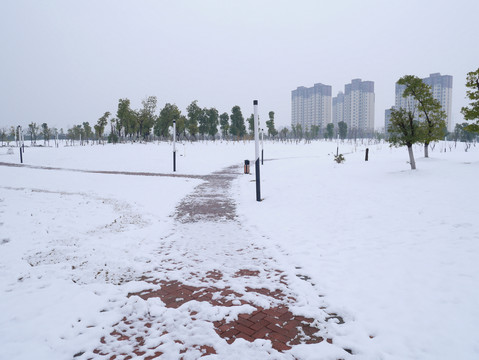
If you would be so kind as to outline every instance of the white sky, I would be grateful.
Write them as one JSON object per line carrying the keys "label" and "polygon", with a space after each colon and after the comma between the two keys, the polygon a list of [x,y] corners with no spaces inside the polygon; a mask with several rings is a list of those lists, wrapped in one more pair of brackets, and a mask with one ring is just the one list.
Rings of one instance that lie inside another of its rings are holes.
{"label": "white sky", "polygon": [[479,68],[479,54],[477,20],[479,0],[383,0],[348,1],[214,0],[189,1],[171,0],[1,0],[0,8],[0,127],[47,122],[50,127],[66,128],[87,121],[93,125],[106,110],[115,115],[119,98],[130,98],[133,108],[139,108],[145,96],[157,95],[160,108],[168,102],[177,104],[183,112],[191,101],[197,99],[201,107],[216,107],[220,113],[229,112],[234,105],[239,105],[246,119],[253,111],[252,99],[259,99],[260,118],[265,121],[270,110],[276,111],[276,126],[290,125],[291,91],[300,85],[309,87],[318,82],[333,86],[333,96],[354,78],[374,81],[376,97],[376,128],[384,127],[384,110],[394,105],[394,84],[402,75],[411,74],[423,77],[436,72],[453,76],[453,122],[462,122],[460,108],[466,104],[464,83],[467,72]]}

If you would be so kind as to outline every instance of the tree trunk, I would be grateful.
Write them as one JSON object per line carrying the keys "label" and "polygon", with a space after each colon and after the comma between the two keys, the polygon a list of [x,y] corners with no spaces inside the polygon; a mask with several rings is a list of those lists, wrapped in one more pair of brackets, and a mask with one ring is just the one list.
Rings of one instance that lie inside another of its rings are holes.
{"label": "tree trunk", "polygon": [[428,143],[427,141],[424,145],[424,157],[427,158],[429,157],[428,154],[429,141]]}
{"label": "tree trunk", "polygon": [[409,159],[410,159],[411,170],[415,170],[416,168],[415,160],[414,157],[413,150],[412,146],[408,146]]}

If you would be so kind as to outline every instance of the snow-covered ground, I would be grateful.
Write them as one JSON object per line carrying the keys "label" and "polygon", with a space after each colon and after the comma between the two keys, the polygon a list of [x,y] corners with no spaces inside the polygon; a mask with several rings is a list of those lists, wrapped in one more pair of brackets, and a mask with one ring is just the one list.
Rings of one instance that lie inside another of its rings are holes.
{"label": "snow-covered ground", "polygon": [[[405,148],[392,149],[386,144],[340,144],[340,152],[345,154],[346,162],[339,165],[332,160],[337,143],[320,141],[311,143],[265,143],[265,162],[261,169],[263,202],[255,202],[254,175],[241,175],[233,183],[232,194],[238,205],[240,230],[237,223],[225,224],[220,228],[207,224],[177,227],[172,216],[178,203],[204,180],[197,178],[181,178],[92,173],[0,166],[0,319],[1,359],[69,359],[79,351],[93,350],[112,325],[128,314],[145,312],[145,304],[125,294],[145,289],[145,283],[136,280],[144,273],[158,271],[158,262],[169,259],[159,250],[168,248],[168,257],[194,264],[198,259],[188,257],[188,250],[201,255],[201,268],[208,269],[221,264],[214,255],[233,245],[233,234],[243,231],[248,242],[259,247],[292,279],[297,273],[310,278],[296,309],[307,313],[320,302],[344,318],[345,324],[329,327],[338,346],[354,350],[342,358],[374,359],[479,359],[479,225],[477,221],[478,194],[474,187],[479,173],[479,147],[473,147],[466,153],[462,144],[443,153],[444,144],[438,144],[425,160],[420,147],[415,150],[418,170],[410,171]],[[171,144],[151,144],[26,148],[24,164],[72,169],[172,173]],[[236,341],[232,348],[219,338],[209,326],[188,326],[188,333],[174,335],[187,345],[190,337],[216,347],[218,354],[210,358],[290,359],[292,355],[302,359],[336,359],[338,354],[323,344],[297,346],[283,354],[267,352],[268,345]],[[206,175],[254,157],[254,144],[250,142],[185,143],[178,147],[178,174]],[[169,320],[181,321],[181,308],[173,312],[157,301],[152,308],[164,318],[169,333],[176,331]],[[213,319],[236,316],[227,309],[220,314],[201,304],[202,316]],[[0,162],[19,163],[18,148],[9,156],[6,148],[0,148]],[[244,267],[248,260],[246,253],[237,263]],[[363,161],[366,145],[369,149],[369,162]],[[177,240],[177,248],[167,247],[172,238]],[[221,245],[224,237],[229,239],[228,246]]]}

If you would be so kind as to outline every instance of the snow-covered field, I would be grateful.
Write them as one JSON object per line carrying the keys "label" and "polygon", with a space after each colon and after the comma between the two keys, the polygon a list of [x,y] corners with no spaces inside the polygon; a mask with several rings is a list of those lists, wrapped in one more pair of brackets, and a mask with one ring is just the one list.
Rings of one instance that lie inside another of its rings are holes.
{"label": "snow-covered field", "polygon": [[[163,317],[167,331],[185,344],[203,343],[215,347],[217,352],[211,359],[337,359],[339,352],[322,344],[296,346],[282,354],[273,351],[265,343],[238,341],[229,346],[217,336],[210,325],[194,326],[180,316],[182,309],[165,309],[159,300],[145,302],[125,294],[145,289],[145,283],[138,280],[141,274],[158,271],[158,263],[167,260],[161,249],[169,249],[169,256],[180,262],[200,263],[189,252],[201,257],[201,269],[215,268],[218,264],[215,254],[232,246],[235,241],[246,241],[262,248],[290,278],[293,285],[298,273],[309,278],[301,288],[304,296],[298,301],[298,311],[308,315],[319,301],[344,318],[346,324],[329,326],[335,346],[352,349],[354,355],[342,354],[343,359],[479,359],[479,228],[476,209],[479,203],[476,181],[479,175],[479,147],[473,147],[466,153],[462,144],[444,153],[444,144],[438,144],[425,160],[420,147],[415,150],[418,171],[409,170],[406,149],[392,149],[386,144],[340,144],[340,152],[345,154],[346,162],[339,165],[332,160],[336,142],[310,143],[265,143],[265,162],[261,169],[263,202],[255,202],[254,175],[238,175],[231,190],[238,207],[239,223],[224,224],[221,228],[201,223],[194,227],[175,225],[173,214],[178,203],[203,181],[198,178],[121,175],[0,166],[0,359],[70,359],[79,352],[91,352],[111,327],[125,316],[146,311],[145,307]],[[26,148],[24,164],[69,169],[172,173],[171,144],[151,144]],[[250,142],[184,143],[178,146],[178,174],[206,175],[254,157],[254,144]],[[211,320],[236,316],[233,310],[225,309],[219,314],[202,303],[198,312]],[[18,148],[9,156],[6,148],[0,148],[0,162],[19,163]],[[181,248],[167,248],[171,240],[184,241]],[[174,327],[175,322],[186,321],[183,333]],[[249,263],[246,255],[237,261],[244,268]],[[366,145],[369,149],[369,162],[363,161]],[[231,283],[232,288],[241,288],[241,283]],[[191,352],[188,358],[197,358],[199,354]],[[185,275],[178,270],[175,276],[180,278]]]}

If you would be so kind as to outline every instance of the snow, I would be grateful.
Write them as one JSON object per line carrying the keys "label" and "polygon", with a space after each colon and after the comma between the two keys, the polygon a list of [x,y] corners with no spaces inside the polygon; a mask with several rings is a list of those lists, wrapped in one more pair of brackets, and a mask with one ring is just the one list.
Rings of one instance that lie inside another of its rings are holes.
{"label": "snow", "polygon": [[[112,326],[125,318],[140,326],[146,313],[160,319],[152,328],[159,335],[144,346],[158,347],[166,357],[175,359],[181,346],[189,347],[184,358],[198,359],[202,352],[195,345],[210,345],[218,352],[205,358],[218,359],[338,359],[474,359],[479,358],[479,286],[479,227],[475,210],[479,196],[473,188],[479,172],[479,149],[437,145],[426,160],[420,147],[415,149],[418,170],[410,171],[405,148],[393,149],[386,144],[338,144],[347,161],[341,165],[333,162],[337,142],[288,143],[265,142],[265,160],[261,170],[262,202],[256,202],[254,175],[239,174],[228,191],[237,204],[238,221],[179,223],[174,219],[175,207],[206,180],[201,177],[235,164],[241,173],[244,159],[254,159],[254,142],[199,142],[178,145],[177,173],[194,177],[145,176],[39,169],[40,165],[65,169],[172,174],[171,143],[25,148],[24,163],[32,167],[0,167],[0,337],[2,341],[1,359],[57,359],[94,357],[101,338],[109,339]],[[250,281],[259,281],[262,287],[274,291],[278,285],[272,271],[279,269],[287,276],[289,285],[280,289],[296,299],[293,313],[324,320],[323,306],[343,317],[345,324],[324,323],[319,327],[333,338],[335,343],[303,344],[279,354],[267,340],[251,342],[240,339],[229,345],[214,332],[212,320],[231,319],[254,310],[249,304],[230,307],[213,306],[205,302],[190,301],[173,310],[156,297],[147,300],[127,295],[160,286],[139,280],[143,274],[166,280],[179,280],[196,287],[192,273],[205,274],[215,269],[224,273],[215,286],[231,288],[257,307],[272,305],[263,295],[244,291]],[[0,162],[19,163],[18,148],[11,154],[0,147]],[[259,271],[258,279],[238,279],[234,275],[239,268]],[[121,346],[130,351],[129,345],[105,341],[104,351]],[[369,147],[369,162],[364,161],[364,148]],[[197,321],[191,322],[190,313],[197,312]],[[341,349],[352,349],[352,357]],[[155,353],[149,349],[144,358]],[[125,324],[125,331],[135,332]]]}

